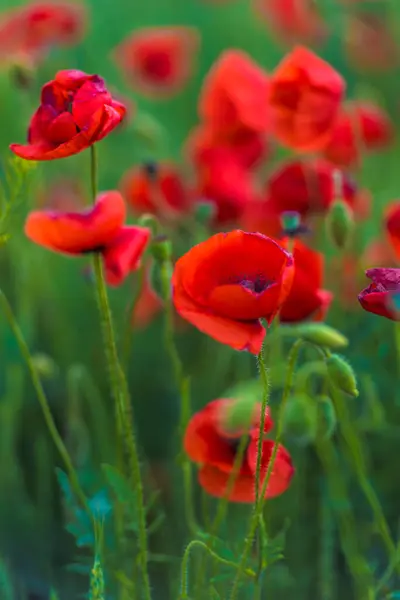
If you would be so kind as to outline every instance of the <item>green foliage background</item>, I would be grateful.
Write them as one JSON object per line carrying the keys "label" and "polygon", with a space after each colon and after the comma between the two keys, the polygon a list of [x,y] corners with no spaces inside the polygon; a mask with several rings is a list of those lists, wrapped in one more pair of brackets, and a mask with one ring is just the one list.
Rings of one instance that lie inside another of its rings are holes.
{"label": "green foliage background", "polygon": [[[241,47],[270,71],[285,52],[271,40],[265,26],[256,19],[247,0],[218,5],[197,0],[91,0],[90,30],[83,44],[69,51],[54,51],[38,72],[29,94],[14,88],[7,72],[0,74],[0,151],[4,166],[9,158],[8,143],[24,140],[29,117],[36,105],[40,88],[58,69],[77,68],[105,76],[108,85],[135,102],[138,114],[130,126],[108,137],[99,147],[101,189],[116,187],[124,170],[143,159],[182,159],[181,146],[190,128],[196,124],[196,103],[202,78],[223,48]],[[93,286],[82,274],[85,260],[69,260],[33,246],[22,234],[23,218],[35,203],[35,189],[59,175],[77,175],[89,184],[89,153],[37,167],[12,223],[10,241],[0,249],[1,287],[10,299],[33,352],[48,355],[54,362],[45,384],[57,422],[77,462],[84,484],[94,493],[98,488],[98,464],[112,461],[114,446],[110,424],[113,412],[107,386]],[[14,340],[5,319],[0,319],[0,551],[18,589],[46,595],[49,585],[57,586],[61,598],[71,600],[87,589],[87,579],[64,568],[75,559],[74,538],[64,530],[65,513],[55,473],[58,458],[44,427],[41,412]],[[365,448],[371,479],[379,494],[395,536],[398,525],[400,492],[397,470],[400,441],[399,353],[392,324],[358,310],[342,309],[336,301],[327,321],[350,337],[349,358],[361,381],[361,398],[352,402],[351,410]],[[281,499],[268,503],[269,518],[275,531],[280,532],[287,517],[292,522],[286,536],[285,561],[272,569],[266,585],[272,597],[329,598],[321,592],[325,578],[332,578],[335,598],[353,598],[348,575],[329,508],[324,479],[313,447],[288,443],[298,471],[291,488]],[[168,517],[153,541],[155,552],[181,556],[187,538],[182,522],[182,487],[176,455],[179,448],[177,433],[179,402],[172,380],[170,364],[162,345],[162,315],[143,332],[136,332],[129,367],[129,379],[143,454],[155,474],[165,482],[163,509]],[[183,93],[171,101],[149,102],[127,89],[110,56],[113,47],[135,28],[166,24],[184,24],[198,27],[203,38],[197,73]],[[193,403],[196,408],[221,395],[234,383],[255,378],[254,358],[225,349],[195,331],[177,335],[187,371],[193,374]],[[377,97],[398,121],[400,72],[370,78],[353,73],[346,62],[341,45],[345,11],[335,0],[319,1],[333,32],[322,53],[347,79],[349,96]],[[386,203],[399,195],[398,145],[389,153],[367,159],[358,180],[373,193],[373,217],[357,232],[360,248],[380,233],[381,214]],[[348,501],[355,510],[360,538],[368,553],[368,560],[382,572],[386,560],[374,530],[371,515],[342,455],[340,464],[351,491]],[[125,324],[126,310],[135,288],[130,281],[120,289],[110,292],[120,336]],[[157,600],[166,598],[166,584],[178,570],[162,563],[151,566]],[[237,541],[243,539],[245,520],[250,508],[232,506],[229,536]],[[139,132],[148,116],[159,123],[164,134],[156,145],[147,144]],[[400,3],[373,3],[373,9],[392,11],[396,29],[400,21]],[[275,359],[277,387],[287,351],[286,345]],[[320,554],[330,559],[328,566],[319,563]],[[2,0],[1,7],[6,10],[15,4]],[[273,394],[273,407],[280,396]]]}

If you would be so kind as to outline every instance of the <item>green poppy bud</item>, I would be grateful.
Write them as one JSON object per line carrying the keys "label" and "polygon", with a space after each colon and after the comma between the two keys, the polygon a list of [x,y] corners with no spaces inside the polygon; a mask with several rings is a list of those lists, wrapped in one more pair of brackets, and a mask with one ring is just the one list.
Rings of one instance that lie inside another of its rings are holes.
{"label": "green poppy bud", "polygon": [[339,331],[323,323],[311,322],[309,323],[304,323],[290,328],[290,332],[294,337],[301,338],[309,342],[319,346],[334,350],[348,346],[348,339]]}
{"label": "green poppy bud", "polygon": [[156,261],[161,263],[166,262],[170,262],[172,257],[172,245],[170,239],[165,235],[158,235],[154,237],[150,246],[150,251],[152,255]]}
{"label": "green poppy bud", "polygon": [[349,395],[356,397],[359,395],[355,373],[350,365],[341,357],[333,353],[326,361],[328,375],[332,383],[335,387]]}
{"label": "green poppy bud", "polygon": [[318,419],[317,406],[314,400],[306,394],[298,394],[289,398],[284,413],[284,431],[286,435],[294,440],[300,445],[306,445],[313,442],[317,437]]}
{"label": "green poppy bud", "polygon": [[336,199],[332,204],[328,212],[326,224],[327,224],[327,230],[334,246],[339,249],[345,249],[350,238],[354,223],[353,214],[352,210],[344,200],[340,199]]}
{"label": "green poppy bud", "polygon": [[247,431],[250,427],[253,419],[255,406],[259,399],[257,396],[250,396],[248,395],[234,400],[224,411],[223,418],[223,428],[228,432],[233,434]]}

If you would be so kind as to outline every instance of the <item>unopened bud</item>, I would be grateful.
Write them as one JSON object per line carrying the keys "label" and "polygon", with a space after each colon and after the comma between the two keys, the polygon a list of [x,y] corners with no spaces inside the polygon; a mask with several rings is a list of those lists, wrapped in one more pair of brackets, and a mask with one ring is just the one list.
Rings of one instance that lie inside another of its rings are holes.
{"label": "unopened bud", "polygon": [[172,245],[170,239],[165,235],[159,235],[152,239],[152,242],[150,246],[150,251],[152,255],[156,261],[161,263],[166,262],[170,262],[172,257]]}
{"label": "unopened bud", "polygon": [[334,350],[348,346],[348,339],[339,331],[323,323],[311,322],[298,325],[291,328],[291,332],[295,338],[297,337],[319,346]]}
{"label": "unopened bud", "polygon": [[39,375],[45,379],[49,379],[57,375],[58,371],[58,367],[54,360],[49,356],[42,353],[38,353],[32,356],[32,362]]}
{"label": "unopened bud", "polygon": [[335,409],[332,401],[329,397],[325,396],[318,396],[316,400],[317,400],[317,413],[318,421],[317,434],[319,439],[330,439],[335,431],[337,423],[337,419]]}
{"label": "unopened bud", "polygon": [[317,434],[318,420],[317,406],[314,399],[305,394],[299,394],[293,396],[289,399],[284,412],[284,432],[300,445],[305,445],[310,443],[315,440]]}
{"label": "unopened bud", "polygon": [[232,402],[226,405],[221,413],[221,426],[227,434],[239,435],[249,430],[254,417],[254,414],[258,399],[255,395],[254,397],[244,396],[244,397],[233,399]]}
{"label": "unopened bud", "polygon": [[333,353],[326,361],[328,375],[332,383],[340,390],[351,396],[356,397],[359,395],[355,374],[351,366],[341,357]]}
{"label": "unopened bud", "polygon": [[151,230],[153,237],[157,236],[160,230],[160,224],[156,216],[150,213],[145,213],[139,217],[137,224],[141,227],[145,227]]}
{"label": "unopened bud", "polygon": [[335,199],[329,210],[326,223],[328,233],[334,245],[335,246],[340,249],[344,249],[347,245],[354,225],[353,214],[352,210],[344,200],[340,199]]}

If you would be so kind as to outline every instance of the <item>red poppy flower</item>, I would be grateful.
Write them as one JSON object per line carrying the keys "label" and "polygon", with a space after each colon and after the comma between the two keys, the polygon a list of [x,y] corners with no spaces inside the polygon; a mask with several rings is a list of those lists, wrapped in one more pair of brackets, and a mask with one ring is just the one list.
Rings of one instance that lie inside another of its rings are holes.
{"label": "red poppy flower", "polygon": [[150,231],[146,228],[131,226],[124,226],[125,216],[125,205],[122,197],[117,191],[109,191],[99,195],[94,206],[78,212],[44,211],[33,212],[28,216],[25,226],[25,232],[28,238],[40,245],[53,251],[74,256],[96,252],[101,252],[103,259],[107,281],[111,285],[119,285],[128,274],[139,266],[141,257],[149,239]]}
{"label": "red poppy flower", "polygon": [[234,133],[239,129],[250,130],[261,133],[268,131],[270,123],[270,113],[267,100],[268,98],[269,78],[266,72],[259,66],[244,52],[237,50],[228,50],[222,53],[209,72],[204,81],[199,100],[199,113],[205,124],[219,132]]}
{"label": "red poppy flower", "polygon": [[124,118],[126,110],[124,106],[112,98],[105,85],[104,80],[97,75],[88,75],[83,72],[74,70],[58,71],[54,80],[44,85],[41,95],[41,105],[33,116],[29,128],[27,145],[11,144],[10,148],[16,155],[28,160],[52,160],[67,157],[78,153],[107,136]]}
{"label": "red poppy flower", "polygon": [[147,212],[167,218],[176,218],[189,210],[191,203],[191,197],[176,166],[171,163],[149,163],[131,169],[126,172],[121,181],[120,188],[124,196],[134,211],[138,214]]}
{"label": "red poppy flower", "polygon": [[392,320],[400,320],[400,311],[395,308],[394,296],[400,294],[400,269],[390,268],[374,268],[366,271],[365,274],[373,282],[359,294],[358,299],[362,307],[367,311]]}
{"label": "red poppy flower", "polygon": [[387,147],[393,139],[394,133],[393,126],[387,114],[377,106],[371,103],[353,101],[344,106],[332,131],[328,142],[323,151],[324,156],[334,164],[344,167],[358,164],[363,152],[381,149]]}
{"label": "red poppy flower", "polygon": [[397,258],[400,258],[400,201],[392,203],[386,208],[385,215],[385,225],[387,234],[392,247]]}
{"label": "red poppy flower", "polygon": [[86,26],[86,9],[80,2],[54,1],[52,2],[33,2],[22,7],[4,13],[0,18],[0,60],[9,62],[15,60],[24,55],[31,58],[36,63],[51,46],[69,46],[78,42],[82,39]]}
{"label": "red poppy flower", "polygon": [[291,45],[296,43],[313,44],[320,44],[327,36],[327,27],[318,11],[315,0],[255,0],[254,4],[257,13],[267,25],[271,34],[276,38],[286,44]]}
{"label": "red poppy flower", "polygon": [[215,221],[217,225],[224,225],[237,222],[248,202],[252,201],[256,193],[252,174],[239,163],[232,152],[222,149],[216,149],[207,153],[207,160],[203,159],[197,170],[197,185],[194,194],[201,200],[205,200],[213,203],[216,208]]}
{"label": "red poppy flower", "polygon": [[[294,242],[293,256],[294,260],[294,275],[292,287],[287,298],[283,304],[279,313],[280,322],[297,322],[309,319],[316,321],[321,321],[325,319],[328,310],[333,297],[329,291],[322,289],[324,269],[324,258],[322,254],[304,245],[300,240],[296,239]],[[287,248],[288,240],[282,240],[281,244]]]}
{"label": "red poppy flower", "polygon": [[128,80],[138,91],[155,99],[172,95],[180,91],[186,84],[193,72],[195,58],[200,44],[200,37],[198,32],[195,28],[182,26],[166,27],[161,27],[144,28],[136,31],[118,46],[115,52],[115,58],[117,62],[124,71]]}
{"label": "red poppy flower", "polygon": [[277,140],[287,147],[300,151],[311,151],[320,150],[326,142],[335,123],[345,90],[345,82],[338,72],[326,62],[309,50],[303,47],[297,47],[289,53],[277,67],[271,78],[269,97],[273,120],[273,129]]}
{"label": "red poppy flower", "polygon": [[207,162],[209,155],[215,151],[230,153],[240,165],[247,169],[256,167],[261,161],[266,159],[269,153],[269,146],[267,138],[264,134],[245,128],[240,128],[233,132],[219,132],[210,126],[203,124],[194,129],[189,136],[186,145],[186,149],[190,157],[197,166]]}
{"label": "red poppy flower", "polygon": [[[315,159],[310,161],[295,160],[286,162],[278,168],[268,180],[265,190],[265,196],[280,212],[291,211],[298,212],[302,217],[315,213],[323,213],[329,208],[335,197],[334,174],[337,170],[336,166],[322,159]],[[354,207],[357,190],[355,184],[345,173],[341,173],[342,179],[342,190],[343,198],[350,206]]]}
{"label": "red poppy flower", "polygon": [[[239,432],[233,434],[224,428],[224,414],[235,401],[231,399],[218,399],[208,404],[191,418],[186,430],[184,438],[184,449],[192,461],[200,464],[198,479],[200,484],[206,492],[215,497],[225,497],[228,490],[234,467],[235,456],[243,433]],[[230,502],[251,503],[255,502],[255,479],[257,459],[261,406],[259,405],[254,413],[254,417],[248,432],[249,438],[246,451],[228,498]],[[289,453],[283,446],[279,445],[274,466],[267,488],[265,498],[271,498],[279,495],[288,489],[294,473],[294,468]],[[261,474],[259,492],[261,492],[264,480],[274,447],[274,441],[264,439],[262,446]],[[274,424],[267,413],[265,421],[264,433],[268,433]]]}
{"label": "red poppy flower", "polygon": [[373,13],[369,11],[358,10],[353,14],[349,14],[347,18],[343,39],[345,55],[348,62],[353,68],[361,71],[378,72],[387,71],[398,67],[400,55],[398,43],[387,16],[383,14]]}
{"label": "red poppy flower", "polygon": [[151,269],[151,265],[147,266],[142,290],[132,313],[132,325],[137,329],[142,329],[149,325],[156,316],[163,308],[164,303],[152,287],[150,277]]}
{"label": "red poppy flower", "polygon": [[239,350],[248,350],[255,355],[260,351],[266,333],[259,319],[264,318],[270,324],[288,295],[293,277],[293,261],[292,256],[271,239],[259,234],[236,230],[229,233],[220,233],[195,246],[177,261],[172,278],[173,300],[178,313],[202,331],[218,341]]}

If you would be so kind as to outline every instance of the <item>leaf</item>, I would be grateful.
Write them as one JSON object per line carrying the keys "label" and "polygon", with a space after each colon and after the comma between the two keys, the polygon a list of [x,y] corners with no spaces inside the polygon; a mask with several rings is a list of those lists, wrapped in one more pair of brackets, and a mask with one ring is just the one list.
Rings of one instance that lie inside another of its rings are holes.
{"label": "leaf", "polygon": [[108,484],[111,488],[115,495],[117,499],[121,504],[125,504],[134,505],[136,497],[136,495],[133,491],[129,483],[126,479],[116,468],[111,465],[107,464],[102,464],[101,466],[105,476]]}

